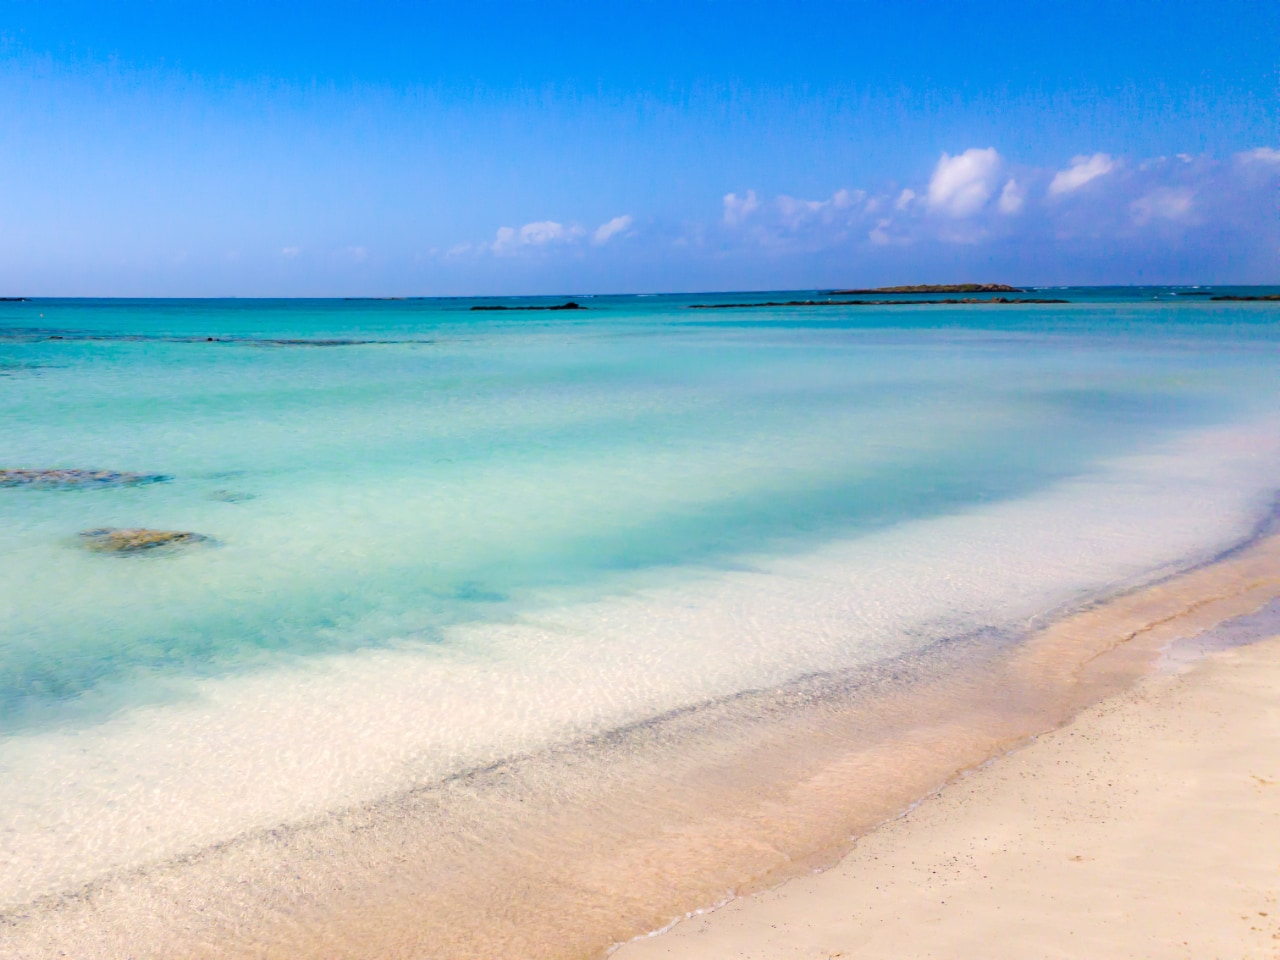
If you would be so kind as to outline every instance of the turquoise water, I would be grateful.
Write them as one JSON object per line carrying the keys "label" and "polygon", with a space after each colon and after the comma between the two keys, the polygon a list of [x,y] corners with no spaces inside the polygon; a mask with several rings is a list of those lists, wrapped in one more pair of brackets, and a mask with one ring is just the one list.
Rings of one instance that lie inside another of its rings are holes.
{"label": "turquoise water", "polygon": [[[197,770],[219,767],[228,779],[198,788],[216,806],[249,777],[282,781],[258,806],[216,816],[189,835],[170,822],[175,849],[258,819],[277,820],[549,740],[740,689],[919,648],[957,631],[1022,623],[1110,585],[1206,556],[1246,534],[1273,498],[1280,369],[1280,304],[1211,302],[1168,289],[1046,290],[1072,304],[689,310],[689,304],[777,299],[776,294],[579,298],[586,311],[471,311],[473,304],[553,304],[561,301],[33,301],[0,305],[0,468],[93,468],[166,475],[163,484],[78,490],[0,488],[0,773],[0,813],[11,826],[6,899],[92,874],[95,862],[57,824],[108,804],[152,831],[145,801],[125,801],[146,777],[180,794]],[[195,531],[210,539],[188,548],[121,557],[87,552],[76,534],[105,526]],[[268,743],[304,741],[323,738],[330,766],[284,768]],[[129,861],[130,839],[118,823],[112,863]],[[190,797],[166,816],[202,823]],[[332,729],[316,717],[348,711]],[[153,764],[159,748],[185,751]]]}

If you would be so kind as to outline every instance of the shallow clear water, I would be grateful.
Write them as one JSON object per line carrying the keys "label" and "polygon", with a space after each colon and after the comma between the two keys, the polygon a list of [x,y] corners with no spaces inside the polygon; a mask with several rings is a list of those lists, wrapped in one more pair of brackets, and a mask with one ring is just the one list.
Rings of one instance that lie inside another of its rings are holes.
{"label": "shallow clear water", "polygon": [[[86,880],[96,872],[401,788],[473,764],[709,698],[925,648],[950,636],[992,628],[1000,639],[1096,591],[1206,557],[1246,535],[1270,503],[1277,476],[1280,304],[1218,303],[1149,289],[1052,291],[1073,304],[689,310],[690,303],[777,299],[770,296],[594,297],[577,312],[472,312],[471,305],[527,301],[38,301],[0,304],[0,468],[90,468],[165,474],[167,483],[79,491],[0,487],[0,819],[6,828],[0,899],[6,902]],[[197,531],[210,539],[185,549],[119,557],[86,551],[76,534],[105,526]]]}

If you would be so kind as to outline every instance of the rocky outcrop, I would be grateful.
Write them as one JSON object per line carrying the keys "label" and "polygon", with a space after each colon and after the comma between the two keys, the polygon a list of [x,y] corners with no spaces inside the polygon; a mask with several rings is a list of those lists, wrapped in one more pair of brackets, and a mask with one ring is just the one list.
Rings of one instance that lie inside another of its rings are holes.
{"label": "rocky outcrop", "polygon": [[573,310],[582,310],[589,309],[573,301],[569,301],[563,304],[546,306],[540,305],[501,305],[497,304],[491,305],[475,305],[470,308],[471,311],[550,311]]}
{"label": "rocky outcrop", "polygon": [[1247,302],[1268,301],[1280,301],[1280,294],[1269,294],[1267,295],[1223,295],[1213,296],[1209,299],[1213,301]]}
{"label": "rocky outcrop", "polygon": [[132,486],[169,481],[171,477],[155,474],[142,474],[102,470],[74,469],[26,469],[0,468],[0,487],[30,487],[75,488],[117,486]]}
{"label": "rocky outcrop", "polygon": [[1062,299],[993,297],[995,298],[959,298],[916,300],[795,300],[782,302],[776,301],[748,303],[696,304],[690,305],[690,309],[722,309],[803,307],[820,306],[887,306],[954,305],[979,304],[1064,304],[1072,302]]}
{"label": "rocky outcrop", "polygon": [[1028,290],[1003,284],[988,284],[965,283],[959,284],[907,285],[860,289],[834,290],[831,295],[901,294],[955,294],[978,293],[1024,293]]}
{"label": "rocky outcrop", "polygon": [[197,533],[182,531],[170,531],[139,528],[101,528],[82,532],[79,535],[85,547],[94,552],[125,554],[193,544],[208,541],[207,537]]}

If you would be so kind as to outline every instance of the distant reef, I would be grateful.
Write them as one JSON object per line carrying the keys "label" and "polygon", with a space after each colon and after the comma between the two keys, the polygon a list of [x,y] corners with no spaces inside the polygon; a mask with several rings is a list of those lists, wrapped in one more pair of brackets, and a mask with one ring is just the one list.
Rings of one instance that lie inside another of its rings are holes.
{"label": "distant reef", "polygon": [[793,307],[887,305],[898,306],[991,304],[1064,304],[1072,302],[1063,299],[1017,298],[993,297],[995,298],[955,298],[920,300],[804,300],[711,304],[692,304],[689,309],[711,309],[780,308]]}
{"label": "distant reef", "polygon": [[965,283],[966,284],[916,285],[905,285],[874,288],[838,290],[832,291],[832,295],[900,294],[934,294],[1003,293],[1024,293],[1028,290],[1003,284],[987,284]]}
{"label": "distant reef", "polygon": [[1256,301],[1280,301],[1280,294],[1268,294],[1266,295],[1221,295],[1213,296],[1209,299],[1213,301],[1251,302]]}
{"label": "distant reef", "polygon": [[63,329],[0,327],[0,342],[152,342],[175,343],[211,343],[265,347],[342,347],[381,344],[430,344],[436,341],[429,339],[399,339],[389,340],[357,339],[273,338],[268,339],[230,336],[188,336],[117,333],[104,333]]}
{"label": "distant reef", "polygon": [[502,305],[498,304],[488,305],[475,305],[470,308],[471,311],[548,311],[571,310],[582,310],[589,309],[572,300],[563,304],[546,306],[542,305]]}

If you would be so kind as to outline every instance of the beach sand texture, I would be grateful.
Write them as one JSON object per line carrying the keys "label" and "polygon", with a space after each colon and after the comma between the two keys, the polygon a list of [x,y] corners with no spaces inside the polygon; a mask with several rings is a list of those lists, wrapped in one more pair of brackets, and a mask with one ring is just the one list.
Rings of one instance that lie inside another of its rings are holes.
{"label": "beach sand texture", "polygon": [[682,922],[667,933],[627,944],[613,955],[618,960],[897,958],[1027,958],[1031,957],[1268,958],[1280,957],[1280,636],[1218,653],[1178,674],[1163,673],[1087,709],[1069,724],[971,773],[865,837],[838,866]]}
{"label": "beach sand texture", "polygon": [[[1280,539],[1272,535],[1207,566],[1104,602],[1052,625],[980,669],[912,679],[873,678],[867,695],[815,681],[672,717],[558,754],[536,755],[318,823],[248,836],[156,868],[116,876],[70,897],[50,898],[5,916],[0,941],[13,957],[590,957],[698,907],[768,887],[834,862],[861,836],[957,776],[1132,685],[1170,643],[1263,608],[1280,594]],[[1165,943],[1178,946],[1196,933],[1177,924],[1178,909],[1212,912],[1213,897],[1232,899],[1237,881],[1257,893],[1229,914],[1237,938],[1268,927],[1265,872],[1277,825],[1274,820],[1276,706],[1259,700],[1276,668],[1234,694],[1222,666],[1222,688],[1206,709],[1178,709],[1176,696],[1200,696],[1193,680],[1165,680],[1105,705],[1083,721],[944,791],[915,814],[872,833],[839,871],[800,883],[837,886],[856,864],[855,895],[806,898],[798,886],[729,907],[710,918],[714,933],[700,934],[704,922],[681,924],[672,935],[627,946],[623,957],[687,948],[692,956],[734,956],[734,948],[783,952],[742,956],[832,956],[850,949],[867,956],[931,956],[932,947],[888,946],[893,930],[957,938],[955,956],[996,955],[973,939],[1008,935],[1012,957],[1076,950],[1051,920],[1092,915],[1128,928],[1126,904],[1142,898]],[[752,926],[752,910],[792,902],[798,919],[771,940]],[[1214,803],[1228,770],[1242,777],[1229,817]],[[1094,750],[1096,769],[1058,761],[1058,749]],[[1255,734],[1223,725],[1236,709]],[[1115,740],[1094,731],[1117,715]],[[881,903],[881,921],[856,912]],[[1179,837],[1195,839],[1191,854],[1179,852]],[[1271,762],[1252,752],[1269,742]],[[1120,862],[1119,873],[1089,875]],[[839,921],[822,927],[822,908]],[[1057,844],[1049,825],[1068,831]]]}

